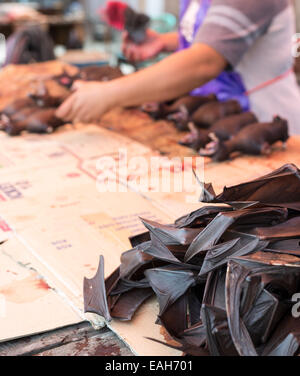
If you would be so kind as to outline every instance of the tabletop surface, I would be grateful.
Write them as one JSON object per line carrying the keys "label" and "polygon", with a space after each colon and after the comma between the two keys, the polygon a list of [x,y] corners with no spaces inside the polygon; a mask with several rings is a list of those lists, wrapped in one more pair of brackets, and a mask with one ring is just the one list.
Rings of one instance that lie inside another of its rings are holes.
{"label": "tabletop surface", "polygon": [[[54,168],[53,160],[48,158],[63,158],[66,167],[59,165],[55,169],[58,177],[68,172],[68,179],[76,179],[79,172],[66,169],[75,166],[75,162],[87,176],[82,177],[85,186],[90,187],[89,179],[93,172],[91,164],[93,160],[92,149],[97,151],[97,133],[94,128],[82,133],[86,140],[76,138],[76,128],[67,127],[64,134],[60,132],[51,136],[51,142],[49,136],[30,137],[26,136],[26,142],[33,146],[32,155],[23,155],[25,149],[20,138],[11,139],[2,137],[0,141],[5,143],[6,153],[0,153],[0,163],[9,168],[9,156],[19,157],[21,162],[27,157],[29,175],[33,174],[33,181],[37,186],[37,194],[41,177],[47,177],[47,170],[43,176],[35,172],[36,160],[38,158],[50,168]],[[76,325],[61,324],[62,329],[48,330],[44,333],[10,341],[0,343],[0,355],[95,355],[99,356],[112,355],[133,355],[132,351],[112,332],[108,329],[96,330],[87,322],[76,323],[72,316],[70,320]],[[179,145],[178,141],[182,136],[170,123],[163,121],[155,122],[146,115],[135,109],[129,110],[116,109],[103,117],[99,125],[101,127],[135,141],[149,149],[171,158],[177,156],[183,157],[196,155],[193,151]],[[236,184],[252,179],[270,172],[286,163],[293,163],[300,166],[300,137],[292,137],[288,142],[286,151],[280,144],[274,146],[274,153],[266,157],[257,157],[241,156],[220,164],[212,163],[209,159],[205,160],[205,181],[214,183],[218,192],[226,185]],[[21,67],[17,75],[10,67],[2,76],[2,83],[6,74],[10,84],[5,95],[5,85],[2,86],[0,96],[0,109],[18,92],[22,91],[20,81],[26,81],[28,76],[24,74],[27,68]],[[9,219],[19,218],[17,227],[24,239],[30,239],[33,233],[26,224],[31,223],[29,216],[21,216],[17,209],[7,203],[4,210]],[[98,217],[85,215],[85,220],[92,224],[97,221]],[[78,155],[74,154],[75,149],[86,158],[78,165]],[[13,166],[12,177],[16,176],[19,166]],[[34,195],[27,197],[29,208],[34,199]],[[70,151],[65,148],[62,141],[71,143]],[[44,71],[41,67],[37,67],[37,75]],[[154,322],[148,324],[150,332],[154,327]],[[5,172],[2,167],[0,177],[6,176]],[[63,316],[60,323],[69,322]],[[59,200],[67,199],[60,193]],[[32,272],[26,280],[32,281]],[[129,333],[132,341],[134,330]],[[81,197],[80,192],[76,194],[76,199]],[[120,325],[116,330],[125,330]],[[91,266],[85,265],[89,267],[89,272],[93,273]],[[33,149],[38,153],[35,159]],[[45,197],[44,205],[49,204]],[[135,150],[142,149],[135,145]],[[78,125],[78,129],[82,129],[82,125]],[[44,244],[41,236],[40,244]],[[122,252],[127,250],[121,246]],[[39,149],[39,142],[43,145]],[[12,249],[5,249],[8,253]],[[23,249],[20,245],[20,254]],[[143,326],[143,321],[138,324]],[[105,148],[105,142],[101,147]],[[26,171],[21,168],[19,171]],[[167,200],[168,196],[162,199]]]}

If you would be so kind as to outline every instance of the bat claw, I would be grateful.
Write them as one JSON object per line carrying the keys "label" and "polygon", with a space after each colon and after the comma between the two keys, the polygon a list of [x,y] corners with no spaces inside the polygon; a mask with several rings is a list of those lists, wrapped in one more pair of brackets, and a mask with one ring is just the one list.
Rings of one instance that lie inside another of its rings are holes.
{"label": "bat claw", "polygon": [[207,144],[205,148],[201,148],[199,151],[199,154],[202,156],[213,156],[217,151],[219,144],[219,142],[214,142],[214,141],[208,144]]}
{"label": "bat claw", "polygon": [[216,134],[212,132],[208,134],[210,135],[209,136],[212,141],[216,143],[219,143],[219,139],[216,135]]}
{"label": "bat claw", "polygon": [[188,127],[191,133],[196,134],[198,134],[198,131],[194,123],[195,122],[188,122]]}
{"label": "bat claw", "polygon": [[272,152],[272,150],[270,144],[266,143],[264,143],[261,148],[261,154],[267,156],[269,156]]}

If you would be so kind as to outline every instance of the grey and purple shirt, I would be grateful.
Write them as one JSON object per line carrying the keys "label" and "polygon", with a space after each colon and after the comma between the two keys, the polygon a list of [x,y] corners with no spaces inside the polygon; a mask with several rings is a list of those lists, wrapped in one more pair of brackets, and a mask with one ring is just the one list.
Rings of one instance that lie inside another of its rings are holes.
{"label": "grey and purple shirt", "polygon": [[[300,134],[300,92],[294,73],[286,74],[293,66],[294,60],[292,54],[292,38],[295,33],[295,18],[293,6],[289,0],[211,0],[211,4],[202,27],[198,31],[193,42],[207,44],[223,55],[233,69],[241,75],[249,95],[251,108],[262,121],[270,121],[275,114],[289,119],[291,134]],[[188,19],[192,19],[192,10],[201,4],[202,0],[191,0],[189,10],[191,16],[183,18],[182,27],[188,35],[189,30]],[[252,90],[278,77],[282,77],[269,85],[258,90]]]}

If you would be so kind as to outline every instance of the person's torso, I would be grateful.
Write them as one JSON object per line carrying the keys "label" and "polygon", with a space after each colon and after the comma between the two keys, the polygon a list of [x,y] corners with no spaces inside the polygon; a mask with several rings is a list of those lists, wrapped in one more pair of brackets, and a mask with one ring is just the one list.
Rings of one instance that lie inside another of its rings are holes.
{"label": "person's torso", "polygon": [[[247,91],[251,91],[265,83],[283,75],[293,67],[294,60],[292,54],[292,37],[295,32],[295,14],[291,4],[275,16],[271,24],[263,35],[259,37],[253,45],[248,49],[234,70],[241,75]],[[281,79],[256,91],[249,95],[251,107],[261,121],[269,121],[273,115],[278,114],[289,119],[291,130],[293,134],[300,134],[300,121],[298,124],[298,119],[300,116],[300,91],[294,74],[290,73]],[[192,43],[193,36],[195,35],[195,22],[198,22],[197,13],[206,0],[183,0],[184,10],[180,23],[181,33]]]}
{"label": "person's torso", "polygon": [[[276,16],[265,34],[259,38],[256,42],[245,54],[240,62],[235,69],[242,76],[246,89],[251,92],[254,89],[253,93],[249,95],[251,107],[261,121],[269,121],[272,116],[278,114],[289,119],[291,134],[300,134],[300,125],[298,121],[300,114],[300,92],[294,73],[284,74],[291,70],[294,63],[294,59],[292,55],[292,37],[295,33],[295,15],[291,5],[282,12]],[[266,82],[272,82],[272,84],[264,86],[262,89],[255,91],[256,88]]]}

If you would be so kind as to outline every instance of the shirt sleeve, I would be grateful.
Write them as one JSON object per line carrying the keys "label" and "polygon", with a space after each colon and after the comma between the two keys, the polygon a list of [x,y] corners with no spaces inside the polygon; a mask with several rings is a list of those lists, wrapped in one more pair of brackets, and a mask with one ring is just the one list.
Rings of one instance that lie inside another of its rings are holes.
{"label": "shirt sleeve", "polygon": [[241,0],[212,0],[212,3],[204,22],[197,34],[194,43],[203,43],[209,45],[222,55],[232,67],[236,66],[249,48],[253,45],[256,40],[267,32],[274,18],[289,6],[289,0],[253,0],[249,1]]}

